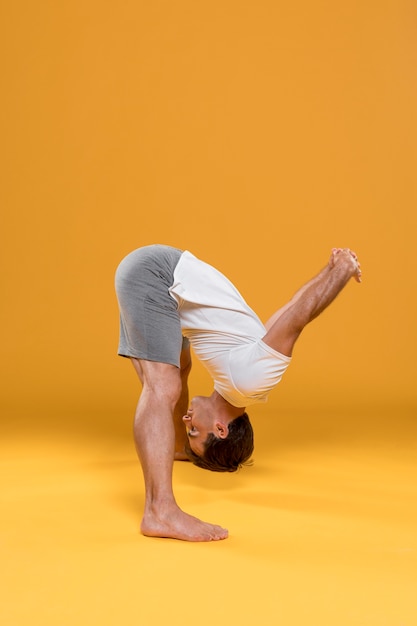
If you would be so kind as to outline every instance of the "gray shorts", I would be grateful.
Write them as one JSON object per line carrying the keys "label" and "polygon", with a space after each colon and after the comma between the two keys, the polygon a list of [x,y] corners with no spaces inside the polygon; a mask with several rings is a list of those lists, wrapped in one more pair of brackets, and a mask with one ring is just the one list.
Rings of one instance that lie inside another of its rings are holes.
{"label": "gray shorts", "polygon": [[[137,249],[126,256],[116,270],[115,283],[120,312],[120,334],[118,354],[125,357],[135,357],[141,359],[171,364],[179,367],[181,350],[183,346],[183,340],[177,304],[168,291],[173,283],[173,273],[183,251],[169,246],[156,244]],[[184,347],[189,343],[184,340]]]}

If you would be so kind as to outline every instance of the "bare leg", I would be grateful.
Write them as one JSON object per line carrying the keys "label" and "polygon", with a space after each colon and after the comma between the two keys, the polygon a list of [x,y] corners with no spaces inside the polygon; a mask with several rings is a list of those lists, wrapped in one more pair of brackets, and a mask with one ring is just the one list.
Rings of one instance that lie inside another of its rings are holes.
{"label": "bare leg", "polygon": [[174,460],[189,461],[189,459],[185,451],[185,446],[188,440],[184,423],[182,418],[187,413],[189,402],[188,377],[192,366],[190,349],[189,346],[182,350],[180,362],[181,390],[181,395],[175,407],[173,417],[175,433],[175,447]]}
{"label": "bare leg", "polygon": [[[188,440],[184,423],[182,418],[187,412],[189,401],[188,379],[191,369],[192,363],[191,358],[190,347],[188,346],[182,350],[180,360],[181,393],[178,401],[174,409],[173,420],[175,432],[175,443],[174,460],[190,461],[185,451],[185,447]],[[133,364],[137,374],[143,386],[143,373],[140,359],[130,358]]]}
{"label": "bare leg", "polygon": [[208,541],[227,538],[227,531],[221,527],[203,522],[183,512],[176,503],[172,487],[172,475],[175,441],[175,431],[173,421],[173,412],[181,392],[181,380],[178,368],[166,364],[132,359],[135,368],[142,377],[143,387],[136,412],[134,429],[136,449],[142,466],[145,483],[145,509],[141,527],[142,534],[149,536],[167,537],[191,541]]}
{"label": "bare leg", "polygon": [[353,276],[360,282],[361,278],[360,266],[357,260],[356,254],[348,249],[334,249],[328,264],[321,272],[298,291],[288,304],[275,313],[266,324],[267,332],[263,339],[265,343],[283,354],[291,356],[294,345],[304,327],[319,315],[332,302]]}

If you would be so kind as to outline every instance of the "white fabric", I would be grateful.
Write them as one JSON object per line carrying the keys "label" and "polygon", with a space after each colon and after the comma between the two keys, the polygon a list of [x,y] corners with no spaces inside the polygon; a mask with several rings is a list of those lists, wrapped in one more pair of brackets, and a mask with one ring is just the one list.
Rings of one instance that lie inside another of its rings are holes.
{"label": "white fabric", "polygon": [[214,381],[214,389],[235,407],[244,407],[259,402],[265,402],[270,391],[279,382],[291,359],[266,345],[261,339],[266,333],[266,329],[254,311],[249,307],[233,284],[222,274],[212,266],[198,259],[188,251],[184,251],[174,271],[174,281],[169,293],[177,301],[183,335],[189,339],[196,355],[208,370]]}

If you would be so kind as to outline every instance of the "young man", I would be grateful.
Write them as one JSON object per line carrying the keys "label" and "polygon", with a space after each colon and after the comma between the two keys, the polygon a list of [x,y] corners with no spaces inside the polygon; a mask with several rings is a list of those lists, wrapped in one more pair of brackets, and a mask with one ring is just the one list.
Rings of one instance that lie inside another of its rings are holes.
{"label": "young man", "polygon": [[[361,271],[356,254],[349,249],[333,248],[328,264],[264,325],[230,281],[222,274],[187,251],[161,245],[151,245],[133,251],[120,264],[116,273],[116,289],[120,311],[120,340],[118,354],[130,358],[143,386],[136,412],[134,430],[136,447],[143,471],[145,484],[145,507],[141,530],[144,535],[195,541],[221,540],[227,537],[227,530],[188,515],[177,506],[172,487],[173,460],[189,459],[199,466],[216,471],[235,471],[250,458],[253,448],[253,432],[245,410],[247,406],[266,400],[268,393],[277,385],[290,362],[294,345],[304,327],[329,305],[352,277],[361,282]],[[188,407],[188,378],[191,368],[190,342],[196,355],[207,368],[214,381],[214,392],[208,397],[196,396]]]}

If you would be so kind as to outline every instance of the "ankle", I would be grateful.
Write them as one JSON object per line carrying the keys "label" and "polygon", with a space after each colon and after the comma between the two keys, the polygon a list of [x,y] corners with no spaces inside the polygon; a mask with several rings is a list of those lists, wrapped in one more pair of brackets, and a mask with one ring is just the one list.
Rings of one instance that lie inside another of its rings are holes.
{"label": "ankle", "polygon": [[178,506],[176,502],[174,497],[172,496],[161,497],[154,499],[149,499],[145,502],[144,513],[144,517],[148,516],[151,517],[165,517],[171,513],[174,509],[178,509]]}

